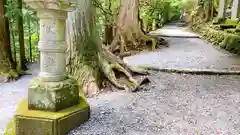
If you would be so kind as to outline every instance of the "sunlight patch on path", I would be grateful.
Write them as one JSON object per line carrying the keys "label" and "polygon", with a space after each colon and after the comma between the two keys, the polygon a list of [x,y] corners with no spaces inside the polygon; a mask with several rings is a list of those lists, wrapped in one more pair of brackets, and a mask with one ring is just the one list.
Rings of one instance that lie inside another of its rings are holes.
{"label": "sunlight patch on path", "polygon": [[164,37],[177,37],[181,38],[179,37],[186,38],[199,38],[199,35],[195,34],[196,33],[189,32],[184,29],[183,29],[180,27],[176,27],[166,26],[166,27],[159,29],[155,31],[153,31],[148,34],[153,35]]}

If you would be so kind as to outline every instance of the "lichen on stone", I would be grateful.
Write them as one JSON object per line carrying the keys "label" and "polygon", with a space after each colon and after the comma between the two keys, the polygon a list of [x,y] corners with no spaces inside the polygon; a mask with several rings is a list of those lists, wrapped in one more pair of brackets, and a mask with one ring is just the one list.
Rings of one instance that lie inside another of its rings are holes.
{"label": "lichen on stone", "polygon": [[59,82],[45,82],[39,78],[35,78],[30,82],[29,87],[28,93],[29,97],[28,96],[29,101],[29,105],[30,109],[34,109],[52,111],[57,111],[64,108],[69,107],[72,105],[74,105],[78,104],[79,94],[79,87],[78,83],[75,79],[69,78]]}

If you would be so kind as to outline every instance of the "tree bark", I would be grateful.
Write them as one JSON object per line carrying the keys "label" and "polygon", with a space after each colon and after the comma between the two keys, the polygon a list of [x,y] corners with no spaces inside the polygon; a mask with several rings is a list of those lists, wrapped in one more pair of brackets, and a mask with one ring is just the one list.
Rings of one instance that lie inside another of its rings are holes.
{"label": "tree bark", "polygon": [[[104,40],[106,45],[110,45],[113,39],[113,24],[114,26],[113,21],[114,20],[110,17],[114,17],[109,15],[110,14],[105,13],[105,23],[104,34],[105,32],[104,38],[105,38]],[[111,9],[111,2],[113,2],[109,0],[105,0],[105,4],[104,2],[105,6],[104,4],[106,10],[111,13],[112,12]]]}
{"label": "tree bark", "polygon": [[26,70],[27,68],[25,64],[26,62],[25,53],[24,38],[23,22],[22,9],[22,0],[18,0],[18,8],[20,13],[19,14],[17,17],[18,34],[19,40],[20,50],[19,54],[20,52],[20,67],[22,70]]}
{"label": "tree bark", "polygon": [[110,45],[113,39],[113,26],[109,24],[105,24],[104,32],[105,34],[105,40],[104,40],[106,45]]}
{"label": "tree bark", "polygon": [[29,49],[29,55],[30,59],[29,57],[30,62],[34,61],[32,59],[32,45],[31,40],[32,42],[31,33],[31,22],[29,18],[27,23],[28,25],[28,35]]}
{"label": "tree bark", "polygon": [[213,0],[206,0],[205,4],[204,2],[205,17],[205,21],[209,21],[213,19],[214,7],[214,5]]}
{"label": "tree bark", "polygon": [[125,52],[127,48],[126,47],[128,44],[133,45],[136,47],[143,44],[146,45],[147,42],[150,41],[152,42],[152,50],[155,50],[156,46],[156,39],[149,36],[146,36],[141,29],[141,27],[139,21],[139,0],[121,0],[121,4],[118,17],[116,22],[117,22],[116,26],[117,30],[116,31],[116,35],[111,45],[110,50],[113,52],[117,50],[120,50],[120,55],[124,53],[124,50]]}
{"label": "tree bark", "polygon": [[8,73],[12,70],[15,70],[16,68],[16,66],[13,61],[11,53],[10,39],[9,24],[8,19],[5,15],[6,12],[5,11],[4,5],[6,4],[6,0],[1,0],[0,3],[0,52],[1,50],[0,57],[0,76],[3,73]]}
{"label": "tree bark", "polygon": [[13,30],[9,33],[11,33],[12,44],[13,50],[13,56],[12,54],[14,61],[15,65],[17,63],[16,52],[15,39],[15,34],[13,28],[13,23],[14,25],[13,21],[10,25],[10,29]]}
{"label": "tree bark", "polygon": [[118,88],[122,89],[126,89],[125,85],[119,83],[115,76],[115,69],[125,74],[129,79],[129,81],[135,85],[136,83],[129,72],[124,68],[125,66],[122,61],[105,48],[102,45],[97,31],[95,27],[95,7],[91,4],[92,0],[78,0],[77,6],[78,4],[77,10],[69,14],[67,23],[68,25],[67,29],[68,33],[69,55],[70,55],[69,60],[69,68],[70,74],[76,78],[83,89],[86,95],[91,96],[95,95],[100,92],[101,84],[104,79],[109,80],[112,84]]}

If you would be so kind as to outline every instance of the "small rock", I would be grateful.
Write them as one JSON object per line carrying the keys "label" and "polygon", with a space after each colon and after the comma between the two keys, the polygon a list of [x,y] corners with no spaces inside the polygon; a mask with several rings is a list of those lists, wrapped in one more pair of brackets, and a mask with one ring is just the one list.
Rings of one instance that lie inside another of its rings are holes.
{"label": "small rock", "polygon": [[10,79],[10,77],[8,76],[0,75],[0,83],[5,83],[9,81]]}

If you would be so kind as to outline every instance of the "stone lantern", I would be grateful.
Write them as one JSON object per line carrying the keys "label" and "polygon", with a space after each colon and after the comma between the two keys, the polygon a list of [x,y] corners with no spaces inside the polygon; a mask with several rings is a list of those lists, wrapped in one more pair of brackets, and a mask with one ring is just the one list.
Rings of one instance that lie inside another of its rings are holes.
{"label": "stone lantern", "polygon": [[28,101],[21,112],[17,112],[16,117],[16,134],[19,135],[66,135],[71,130],[89,119],[89,107],[84,98],[84,97],[79,96],[79,89],[78,82],[74,79],[67,76],[66,71],[66,52],[67,48],[66,35],[66,21],[68,12],[74,9],[75,4],[73,0],[24,0],[25,3],[37,11],[37,15],[40,20],[40,40],[38,45],[40,52],[40,73],[38,78],[35,78],[30,82],[28,92]]}

